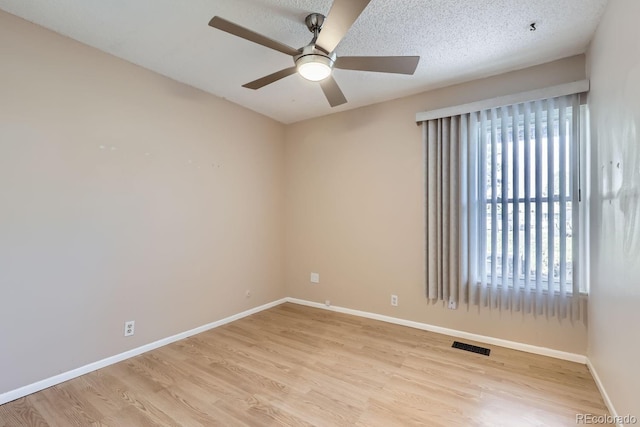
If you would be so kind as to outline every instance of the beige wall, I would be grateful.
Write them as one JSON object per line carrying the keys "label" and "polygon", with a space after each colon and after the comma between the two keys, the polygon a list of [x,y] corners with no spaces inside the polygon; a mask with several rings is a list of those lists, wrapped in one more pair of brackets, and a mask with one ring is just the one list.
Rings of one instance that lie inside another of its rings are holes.
{"label": "beige wall", "polygon": [[611,0],[589,49],[587,64],[591,82],[589,101],[592,131],[591,259],[591,296],[589,306],[590,322],[588,355],[619,415],[633,414],[640,419],[640,365],[638,355],[640,351],[640,35],[637,19],[640,15],[640,2],[633,0]]}
{"label": "beige wall", "polygon": [[[178,83],[0,12],[0,393],[284,297],[283,274],[283,226],[284,126],[270,119]],[[130,338],[123,338],[124,320],[136,320],[136,335]],[[245,298],[245,290],[252,290],[252,297]]]}
{"label": "beige wall", "polygon": [[[586,326],[581,322],[561,321],[528,315],[460,309],[455,311],[443,308],[441,303],[429,305],[425,297],[424,229],[423,162],[421,132],[414,119],[417,112],[584,79],[584,56],[579,56],[514,72],[429,92],[418,95],[290,125],[286,129],[286,237],[285,250],[287,295],[318,302],[329,299],[332,304],[519,342],[582,354],[586,352]],[[320,284],[310,284],[309,275],[311,271],[320,273]],[[399,307],[390,307],[390,294],[399,295]]]}

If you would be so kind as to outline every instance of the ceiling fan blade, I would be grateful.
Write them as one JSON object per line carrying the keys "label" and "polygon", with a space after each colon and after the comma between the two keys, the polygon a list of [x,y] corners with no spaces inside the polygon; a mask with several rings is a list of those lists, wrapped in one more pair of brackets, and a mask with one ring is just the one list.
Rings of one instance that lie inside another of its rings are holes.
{"label": "ceiling fan blade", "polygon": [[296,73],[296,67],[286,68],[248,83],[243,85],[243,87],[256,90],[275,82],[283,78]]}
{"label": "ceiling fan blade", "polygon": [[342,104],[346,103],[347,101],[343,93],[339,87],[333,76],[330,76],[320,82],[321,87],[331,107],[335,107]]}
{"label": "ceiling fan blade", "polygon": [[340,69],[366,71],[403,74],[413,75],[416,69],[420,58],[419,56],[386,56],[382,57],[372,56],[350,56],[346,57],[338,57],[335,62],[335,67]]}
{"label": "ceiling fan blade", "polygon": [[218,16],[214,16],[209,22],[209,26],[226,32],[236,36],[289,55],[294,56],[298,54],[298,50],[262,35],[224,19]]}
{"label": "ceiling fan blade", "polygon": [[328,53],[332,53],[350,28],[370,2],[370,0],[335,0],[325,20],[315,45]]}

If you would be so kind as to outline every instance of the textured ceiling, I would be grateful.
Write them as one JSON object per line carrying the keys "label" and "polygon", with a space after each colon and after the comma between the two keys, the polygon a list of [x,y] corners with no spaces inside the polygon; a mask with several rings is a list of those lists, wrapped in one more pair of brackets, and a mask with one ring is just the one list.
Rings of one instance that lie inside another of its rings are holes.
{"label": "textured ceiling", "polygon": [[[133,63],[239,104],[285,123],[289,123],[425,91],[430,89],[529,66],[584,52],[608,0],[373,0],[336,49],[337,55],[420,55],[421,59],[415,75],[411,76],[341,70],[335,70],[334,75],[348,100],[347,104],[334,108],[329,106],[319,86],[294,75],[256,91],[240,87],[244,83],[293,65],[291,57],[219,31],[207,25],[212,16],[217,15],[296,48],[307,44],[312,37],[303,22],[309,12],[328,13],[332,0],[47,0],[0,0],[1,9]],[[530,22],[537,22],[537,32],[528,31]]]}

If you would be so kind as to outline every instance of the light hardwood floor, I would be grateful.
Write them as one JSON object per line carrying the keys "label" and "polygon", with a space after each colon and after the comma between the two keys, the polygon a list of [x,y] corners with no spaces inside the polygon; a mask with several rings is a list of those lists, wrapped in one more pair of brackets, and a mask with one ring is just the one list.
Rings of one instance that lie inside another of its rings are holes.
{"label": "light hardwood floor", "polygon": [[293,304],[285,304],[144,354],[0,406],[0,426],[200,426],[271,425],[360,426],[575,426],[577,413],[608,414],[588,369],[583,365],[492,346],[489,357],[451,348],[453,338],[420,330]]}

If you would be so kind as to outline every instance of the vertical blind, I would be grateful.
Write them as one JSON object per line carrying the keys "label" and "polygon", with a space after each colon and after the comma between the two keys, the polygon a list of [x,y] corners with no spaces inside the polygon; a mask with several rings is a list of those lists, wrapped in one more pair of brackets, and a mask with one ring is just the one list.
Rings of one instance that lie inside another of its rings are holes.
{"label": "vertical blind", "polygon": [[426,244],[427,261],[426,266],[427,283],[426,292],[427,298],[434,300],[457,301],[461,282],[461,271],[459,254],[461,246],[460,241],[465,237],[460,232],[460,184],[459,169],[461,149],[460,142],[462,135],[460,131],[461,119],[457,116],[428,121],[423,127],[423,138],[427,142],[425,146],[425,161],[427,165],[426,180],[428,184],[426,190],[427,215]]}
{"label": "vertical blind", "polygon": [[579,158],[580,104],[578,95],[569,95],[484,110],[452,117],[429,120],[423,123],[427,172],[427,296],[432,299],[457,300],[459,291],[465,302],[495,308],[577,317],[577,299],[581,290],[577,273],[579,269],[579,195]]}
{"label": "vertical blind", "polygon": [[469,163],[477,167],[480,173],[468,175],[470,192],[475,190],[469,212],[471,240],[479,243],[472,266],[480,266],[479,270],[470,272],[470,277],[476,277],[479,286],[471,286],[472,299],[481,304],[567,316],[568,299],[580,292],[578,280],[573,279],[578,263],[579,235],[573,232],[578,230],[578,180],[576,176],[578,162],[579,100],[577,94],[479,111],[477,115],[478,143],[478,149],[469,151]]}

